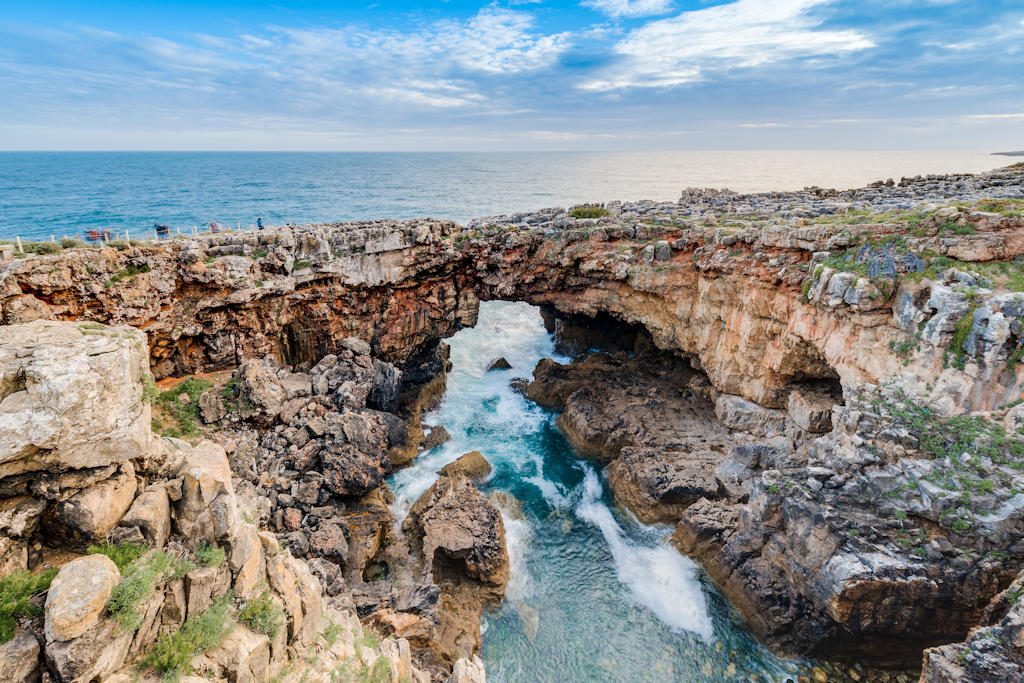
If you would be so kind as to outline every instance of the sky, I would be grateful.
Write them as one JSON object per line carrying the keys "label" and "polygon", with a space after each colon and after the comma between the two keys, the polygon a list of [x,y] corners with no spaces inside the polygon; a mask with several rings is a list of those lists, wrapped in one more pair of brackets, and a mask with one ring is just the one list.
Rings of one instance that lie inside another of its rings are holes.
{"label": "sky", "polygon": [[1024,2],[1019,0],[537,0],[344,3],[284,0],[271,4],[233,0],[194,2],[5,2],[0,17],[0,150],[412,150],[891,149],[1024,149]]}

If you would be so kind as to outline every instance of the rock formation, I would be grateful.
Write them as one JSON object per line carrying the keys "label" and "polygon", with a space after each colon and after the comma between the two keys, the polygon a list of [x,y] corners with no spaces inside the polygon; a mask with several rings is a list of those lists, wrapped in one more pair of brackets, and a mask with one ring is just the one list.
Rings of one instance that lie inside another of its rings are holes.
{"label": "rock formation", "polygon": [[[274,572],[294,572],[301,555],[333,601],[438,655],[409,655],[433,673],[473,670],[474,625],[457,610],[501,596],[498,541],[482,532],[465,539],[435,530],[442,521],[500,527],[500,518],[461,476],[445,476],[432,488],[403,533],[393,528],[384,476],[445,435],[420,419],[442,394],[448,356],[441,339],[474,322],[479,300],[512,298],[540,305],[565,349],[585,358],[573,367],[544,362],[524,392],[561,415],[559,424],[581,455],[605,462],[618,499],[644,519],[676,523],[676,545],[699,561],[761,636],[788,652],[905,665],[927,647],[965,638],[1024,565],[1021,390],[1024,338],[1020,256],[1024,256],[1024,170],[1011,168],[985,174],[905,179],[858,190],[738,195],[724,191],[687,190],[678,202],[609,203],[603,218],[574,219],[563,208],[477,220],[468,225],[422,220],[305,226],[264,233],[233,233],[122,249],[82,249],[0,265],[2,401],[0,405],[0,542],[5,571],[45,563],[47,539],[79,552],[107,535],[194,554],[199,538],[223,548],[235,594],[246,601],[264,576],[294,623],[306,603],[273,583]],[[158,378],[230,369],[229,383],[196,397],[198,411],[230,453],[225,465],[215,444],[151,439],[146,375]],[[47,660],[106,667],[80,647],[45,646]],[[263,647],[241,632],[230,639],[224,662]],[[178,603],[145,611],[146,635],[160,628]],[[197,577],[195,598],[206,605],[222,577]],[[636,355],[585,355],[602,340]],[[290,541],[288,551],[275,550],[260,524]],[[119,644],[129,662],[153,640]],[[945,653],[931,650],[934,665],[950,670]],[[983,637],[962,646],[978,652]],[[456,514],[465,503],[475,519]]]}
{"label": "rock formation", "polygon": [[[382,640],[359,622],[351,593],[335,584],[327,596],[314,568],[296,557],[250,517],[259,506],[245,480],[235,477],[224,448],[216,442],[158,438],[150,432],[149,356],[145,333],[131,328],[69,322],[39,321],[0,327],[5,393],[0,409],[0,420],[10,426],[0,456],[6,466],[0,479],[0,543],[4,547],[3,588],[5,610],[0,628],[0,679],[15,681],[130,681],[153,672],[174,678],[190,671],[209,681],[334,680],[340,670],[375,676],[374,680],[431,681],[431,675],[415,666],[408,640],[391,637]],[[238,369],[251,420],[279,414],[290,391],[310,395],[293,376],[280,377],[250,363]],[[341,404],[355,395],[332,377],[324,380]],[[338,430],[355,443],[362,437],[361,427],[347,423]],[[477,675],[477,660],[458,664]],[[377,483],[356,478],[364,491]],[[14,430],[15,419],[32,428]],[[318,381],[329,373],[312,373]]]}

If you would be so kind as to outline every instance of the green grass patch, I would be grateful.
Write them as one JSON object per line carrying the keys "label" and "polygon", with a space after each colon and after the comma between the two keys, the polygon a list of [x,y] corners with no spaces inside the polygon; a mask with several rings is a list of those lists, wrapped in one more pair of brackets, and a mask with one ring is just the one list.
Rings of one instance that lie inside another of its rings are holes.
{"label": "green grass patch", "polygon": [[0,643],[5,643],[13,638],[17,629],[16,618],[34,616],[41,613],[40,608],[32,603],[32,599],[46,591],[57,573],[58,569],[51,569],[38,574],[33,574],[27,571],[17,571],[0,578]]}
{"label": "green grass patch", "polygon": [[[172,388],[162,391],[156,396],[156,402],[166,415],[173,419],[177,425],[165,428],[161,433],[165,436],[194,436],[200,433],[199,420],[199,396],[214,384],[206,379],[191,377],[187,377]],[[186,394],[189,398],[188,403],[181,400],[181,394]]]}
{"label": "green grass patch", "polygon": [[269,592],[265,591],[258,596],[249,600],[238,615],[238,620],[254,631],[266,634],[271,640],[275,638],[283,623],[283,608],[274,602]]}
{"label": "green grass patch", "polygon": [[250,257],[254,260],[258,260],[266,257],[269,253],[269,251],[264,249],[257,249],[253,251]]}
{"label": "green grass patch", "polygon": [[135,275],[151,272],[151,268],[148,263],[140,266],[131,265],[121,270],[106,281],[105,286],[109,287],[126,279],[133,283]]}
{"label": "green grass patch", "polygon": [[293,271],[307,269],[311,267],[312,263],[307,260],[295,260],[293,263]]}
{"label": "green grass patch", "polygon": [[160,550],[154,550],[128,563],[122,571],[122,580],[113,590],[107,608],[110,615],[125,632],[133,633],[141,626],[142,618],[137,609],[153,594],[154,587],[172,578],[179,578],[196,566],[188,560],[172,556]]}
{"label": "green grass patch", "polygon": [[570,214],[571,217],[579,219],[587,219],[603,217],[609,215],[608,210],[603,207],[597,206],[586,206],[573,209]]}
{"label": "green grass patch", "polygon": [[170,682],[176,681],[185,673],[191,670],[190,662],[193,658],[218,646],[234,628],[235,623],[232,617],[232,596],[228,594],[218,600],[208,609],[200,615],[187,619],[178,631],[162,635],[154,645],[152,650],[140,661],[140,667],[150,667],[163,674],[164,680]]}
{"label": "green grass patch", "polygon": [[90,545],[87,549],[87,554],[101,554],[106,556],[112,560],[120,572],[124,572],[126,567],[144,554],[147,550],[146,546],[134,543],[112,544],[104,542],[98,545]]}
{"label": "green grass patch", "polygon": [[216,567],[221,565],[225,560],[225,551],[221,548],[215,545],[203,543],[194,554],[199,563],[206,567]]}

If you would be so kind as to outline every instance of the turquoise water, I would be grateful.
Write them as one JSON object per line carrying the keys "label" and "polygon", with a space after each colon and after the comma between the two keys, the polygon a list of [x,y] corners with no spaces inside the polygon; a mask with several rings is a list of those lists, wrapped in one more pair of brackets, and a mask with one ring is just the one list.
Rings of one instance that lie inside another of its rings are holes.
{"label": "turquoise water", "polygon": [[1006,159],[972,151],[668,151],[662,152],[438,153],[31,152],[0,152],[0,238],[46,239],[104,228],[141,237],[158,220],[187,231],[215,220],[229,226],[253,224],[260,215],[268,225],[382,218],[437,217],[465,222],[474,217],[594,201],[650,199],[675,201],[684,187],[728,187],[738,191],[792,190],[807,186],[856,187],[881,178],[928,173],[987,170],[1006,163]]}
{"label": "turquoise water", "polygon": [[[717,681],[729,678],[784,681],[796,666],[774,656],[749,635],[722,596],[713,589],[698,566],[674,550],[665,540],[670,528],[641,525],[629,513],[615,508],[598,469],[576,458],[554,424],[554,415],[525,400],[508,386],[513,377],[529,377],[539,358],[558,357],[536,309],[524,303],[490,302],[482,304],[478,326],[458,332],[451,340],[453,368],[442,404],[425,421],[447,427],[452,441],[418,457],[413,466],[391,477],[398,517],[435,479],[437,469],[469,450],[480,450],[495,469],[482,491],[511,493],[522,505],[521,513],[506,503],[503,507],[512,571],[505,602],[486,614],[482,654],[491,681]],[[490,362],[501,355],[514,366],[511,371],[485,372]]]}

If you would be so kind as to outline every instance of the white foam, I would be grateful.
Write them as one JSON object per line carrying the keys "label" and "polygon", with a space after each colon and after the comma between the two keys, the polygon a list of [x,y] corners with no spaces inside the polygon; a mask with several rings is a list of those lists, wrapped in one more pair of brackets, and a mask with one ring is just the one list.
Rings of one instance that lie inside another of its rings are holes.
{"label": "white foam", "polygon": [[648,608],[663,622],[672,628],[695,633],[707,642],[713,641],[713,627],[703,591],[697,577],[696,564],[663,542],[654,546],[639,545],[626,539],[608,507],[601,500],[601,484],[594,470],[589,470],[582,485],[583,489],[581,501],[577,508],[578,516],[600,529],[613,555],[619,580],[628,587],[636,600]]}

